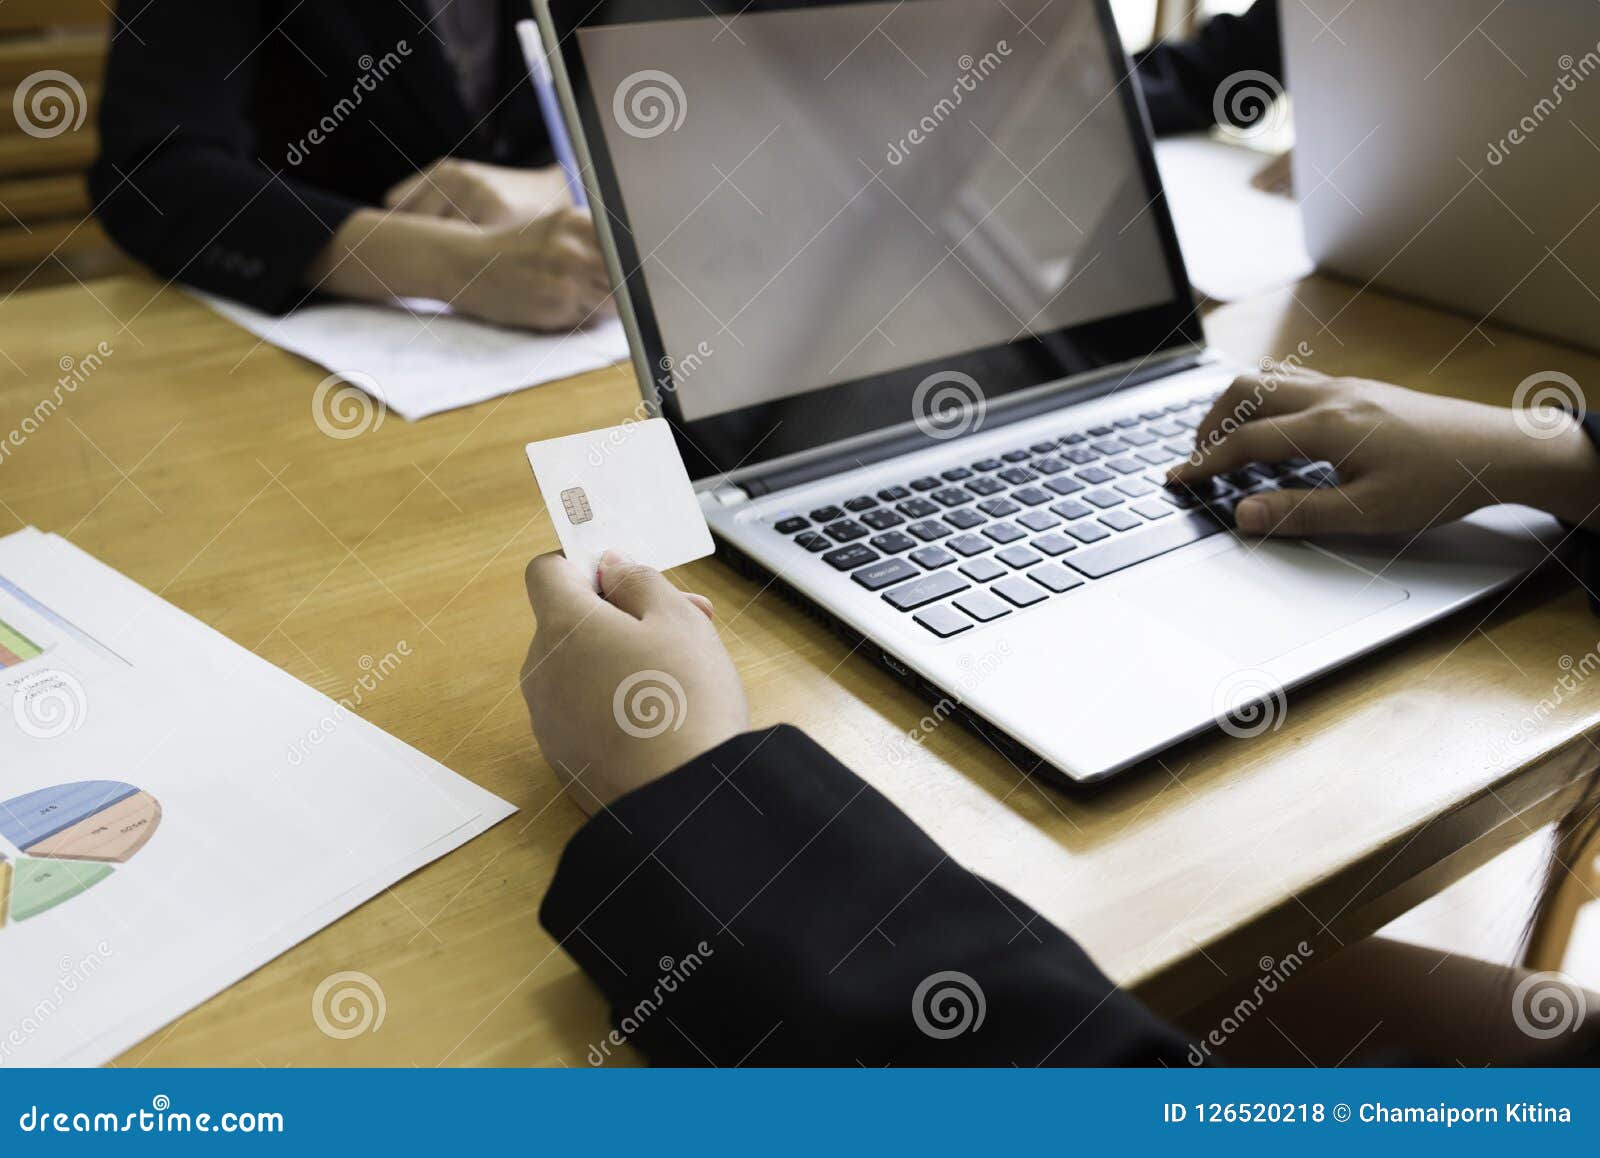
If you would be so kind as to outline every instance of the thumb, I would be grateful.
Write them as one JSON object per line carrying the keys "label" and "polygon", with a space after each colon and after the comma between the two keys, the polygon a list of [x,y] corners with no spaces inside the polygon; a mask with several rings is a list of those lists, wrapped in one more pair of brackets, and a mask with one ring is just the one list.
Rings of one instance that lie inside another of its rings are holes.
{"label": "thumb", "polygon": [[1299,537],[1360,532],[1368,521],[1350,488],[1331,487],[1311,490],[1281,490],[1251,495],[1239,502],[1235,512],[1236,527],[1244,534],[1285,537]]}
{"label": "thumb", "polygon": [[613,606],[640,619],[681,609],[685,604],[684,595],[657,570],[638,563],[616,551],[607,551],[602,558],[599,571],[602,595]]}

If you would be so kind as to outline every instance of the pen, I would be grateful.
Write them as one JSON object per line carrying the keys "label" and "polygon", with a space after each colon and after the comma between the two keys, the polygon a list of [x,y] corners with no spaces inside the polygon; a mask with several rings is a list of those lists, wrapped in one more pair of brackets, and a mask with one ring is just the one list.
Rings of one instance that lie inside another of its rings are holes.
{"label": "pen", "polygon": [[582,210],[589,207],[572,141],[562,115],[539,29],[534,20],[523,20],[516,23],[516,31],[529,68],[531,78],[557,159],[565,174],[574,205]]}

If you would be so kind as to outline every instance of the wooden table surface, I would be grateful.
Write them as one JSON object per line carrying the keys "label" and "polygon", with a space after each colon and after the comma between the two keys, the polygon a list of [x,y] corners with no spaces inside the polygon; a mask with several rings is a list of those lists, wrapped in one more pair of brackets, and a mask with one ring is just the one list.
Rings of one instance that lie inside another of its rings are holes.
{"label": "wooden table surface", "polygon": [[[357,439],[330,439],[314,421],[312,395],[324,371],[258,342],[178,292],[131,277],[16,296],[0,305],[0,432],[19,428],[68,365],[106,343],[111,353],[0,466],[0,534],[29,524],[57,533],[335,699],[361,675],[360,660],[408,640],[413,656],[361,708],[367,718],[522,809],[494,830],[412,876],[126,1054],[122,1065],[579,1065],[609,1027],[603,1000],[537,925],[536,908],[580,812],[560,794],[529,733],[515,678],[532,625],[521,582],[526,559],[557,544],[520,450],[525,442],[617,423],[636,405],[630,372],[607,370],[410,425],[393,416]],[[1293,694],[1279,729],[1245,741],[1218,733],[1183,744],[1099,790],[1067,793],[1036,783],[958,724],[938,728],[898,764],[882,755],[926,713],[924,703],[772,593],[708,559],[674,576],[717,601],[720,631],[748,685],[755,723],[795,722],[888,794],[960,860],[1011,889],[1080,940],[1110,975],[1172,1012],[1254,977],[1305,939],[1322,954],[1417,903],[1558,812],[1599,756],[1600,686],[1558,687],[1600,635],[1570,575],[1557,563],[1515,589]],[[1249,363],[1309,346],[1313,367],[1503,402],[1531,372],[1557,369],[1600,391],[1600,360],[1315,278],[1207,319],[1213,344]],[[357,969],[381,984],[388,1010],[380,1032],[333,1041],[311,1019],[311,995],[322,978]]]}

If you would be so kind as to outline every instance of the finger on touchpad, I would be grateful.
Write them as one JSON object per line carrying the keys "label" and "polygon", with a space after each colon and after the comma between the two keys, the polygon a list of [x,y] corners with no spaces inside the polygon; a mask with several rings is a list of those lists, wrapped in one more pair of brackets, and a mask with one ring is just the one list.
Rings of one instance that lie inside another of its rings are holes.
{"label": "finger on touchpad", "polygon": [[1166,620],[1175,630],[1227,655],[1243,667],[1267,663],[1407,599],[1409,590],[1326,552],[1303,544],[1270,542],[1245,545],[1235,541],[1228,548],[1184,566],[1164,570],[1117,590],[1118,599],[1131,605],[1131,613]]}

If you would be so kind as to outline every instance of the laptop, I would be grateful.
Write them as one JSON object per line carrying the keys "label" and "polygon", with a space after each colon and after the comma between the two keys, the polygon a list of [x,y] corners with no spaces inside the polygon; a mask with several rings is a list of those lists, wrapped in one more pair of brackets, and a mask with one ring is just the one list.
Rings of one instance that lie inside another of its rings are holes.
{"label": "laptop", "polygon": [[1549,3],[1530,0],[1409,0],[1404,5],[1371,0],[1307,0],[1283,5],[1285,47],[1297,130],[1293,172],[1311,256],[1327,271],[1461,312],[1477,323],[1490,319],[1591,349],[1600,349],[1600,32],[1600,14],[1593,3]]}
{"label": "laptop", "polygon": [[759,0],[539,0],[538,7],[626,327],[647,410],[669,419],[723,558],[797,601],[936,704],[933,717],[961,716],[1026,770],[1072,782],[1098,781],[1219,722],[1242,738],[1282,726],[1287,690],[1513,582],[1543,558],[1557,524],[1524,509],[1498,508],[1413,539],[1311,544],[1240,539],[1228,526],[1227,505],[1251,489],[1326,485],[1334,464],[1273,463],[1220,482],[1209,506],[1161,485],[1236,368],[1207,350],[1153,159],[1146,118],[1108,7],[1102,0],[914,0],[908,3]]}

